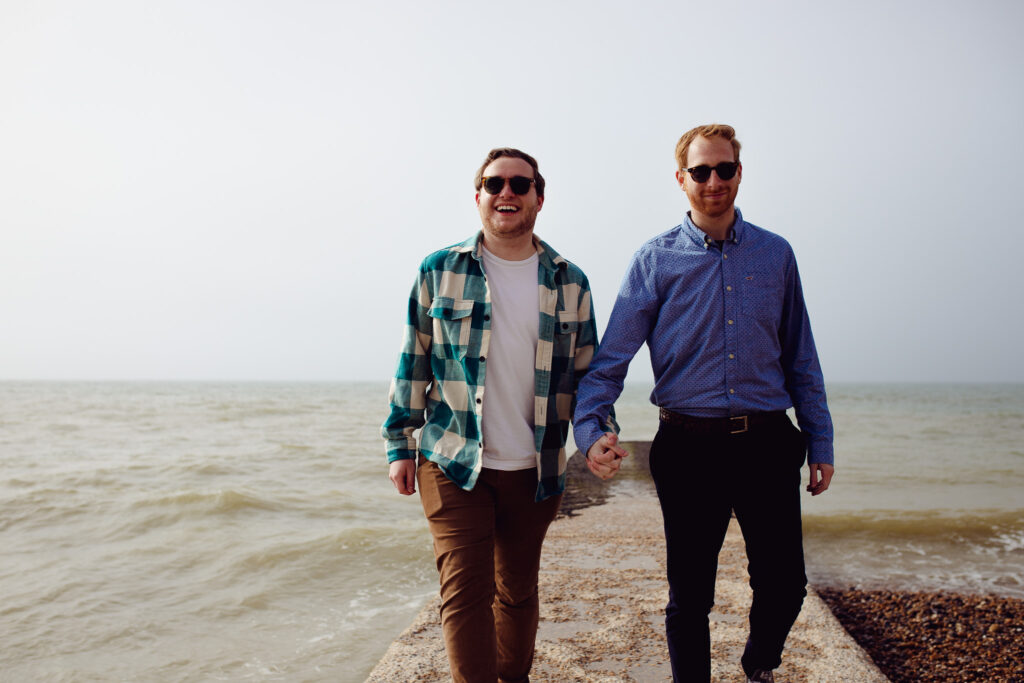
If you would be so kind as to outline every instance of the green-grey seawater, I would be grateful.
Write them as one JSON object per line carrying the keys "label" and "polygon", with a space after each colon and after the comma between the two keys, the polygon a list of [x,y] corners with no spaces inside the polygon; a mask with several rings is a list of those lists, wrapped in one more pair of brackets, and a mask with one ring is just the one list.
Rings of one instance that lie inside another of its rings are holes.
{"label": "green-grey seawater", "polygon": [[[145,681],[360,681],[437,587],[429,538],[417,497],[399,497],[388,480],[379,426],[386,412],[387,383],[287,384],[0,382],[0,595],[0,681]],[[818,585],[936,589],[1024,596],[1024,445],[1024,385],[839,385],[828,387],[837,433],[837,471],[832,490],[817,498],[803,497],[809,576]],[[648,387],[628,386],[616,409],[627,440],[651,439],[657,427],[657,411],[647,403]]]}

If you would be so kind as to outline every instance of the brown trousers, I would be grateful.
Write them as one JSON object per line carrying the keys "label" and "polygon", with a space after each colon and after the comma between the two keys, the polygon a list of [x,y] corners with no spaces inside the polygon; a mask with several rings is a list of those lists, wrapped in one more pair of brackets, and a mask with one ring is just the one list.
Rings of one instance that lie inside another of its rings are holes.
{"label": "brown trousers", "polygon": [[439,467],[421,456],[417,474],[421,500],[433,539],[436,562],[440,574],[441,622],[454,683],[508,683],[526,681],[532,664],[539,617],[538,580],[541,546],[548,527],[558,511],[561,494],[536,503],[537,469],[510,471],[483,469],[473,490],[467,492],[448,480]]}

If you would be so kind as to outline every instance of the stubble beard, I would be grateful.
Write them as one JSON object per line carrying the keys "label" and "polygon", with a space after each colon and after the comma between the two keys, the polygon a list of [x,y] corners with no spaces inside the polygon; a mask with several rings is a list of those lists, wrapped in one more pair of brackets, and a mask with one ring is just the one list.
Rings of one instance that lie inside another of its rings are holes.
{"label": "stubble beard", "polygon": [[732,211],[737,193],[735,188],[727,194],[725,201],[707,201],[699,195],[690,198],[691,207],[699,213],[711,218],[718,218]]}
{"label": "stubble beard", "polygon": [[487,232],[497,238],[506,239],[514,239],[522,236],[526,234],[532,233],[535,223],[538,211],[536,208],[528,209],[523,208],[515,216],[520,219],[514,224],[510,226],[501,224],[502,215],[491,215],[484,222]]}

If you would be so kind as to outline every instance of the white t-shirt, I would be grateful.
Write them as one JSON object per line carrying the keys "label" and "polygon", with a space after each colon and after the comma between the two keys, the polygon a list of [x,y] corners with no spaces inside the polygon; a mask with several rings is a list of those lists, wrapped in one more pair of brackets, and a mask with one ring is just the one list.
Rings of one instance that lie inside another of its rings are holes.
{"label": "white t-shirt", "polygon": [[521,470],[537,466],[534,432],[534,392],[536,353],[539,335],[539,306],[538,257],[536,253],[523,261],[510,261],[499,258],[484,248],[482,252],[484,269],[491,295],[491,330],[489,347],[486,355],[485,394],[482,413],[483,467],[501,470]]}

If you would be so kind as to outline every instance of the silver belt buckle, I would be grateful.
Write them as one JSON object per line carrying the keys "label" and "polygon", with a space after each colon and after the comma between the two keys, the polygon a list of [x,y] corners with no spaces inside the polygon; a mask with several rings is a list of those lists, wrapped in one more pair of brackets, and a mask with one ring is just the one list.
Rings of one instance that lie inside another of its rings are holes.
{"label": "silver belt buckle", "polygon": [[743,433],[748,431],[748,415],[744,415],[740,416],[729,417],[730,421],[742,420],[742,427],[737,428],[730,431],[731,434],[736,434]]}

